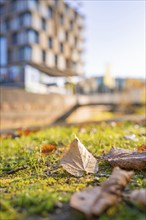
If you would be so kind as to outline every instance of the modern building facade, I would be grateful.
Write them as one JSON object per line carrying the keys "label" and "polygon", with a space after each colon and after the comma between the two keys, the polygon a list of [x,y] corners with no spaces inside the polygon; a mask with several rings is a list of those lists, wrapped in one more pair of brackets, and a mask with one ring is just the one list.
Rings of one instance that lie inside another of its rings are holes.
{"label": "modern building facade", "polygon": [[0,0],[0,15],[1,19],[0,38],[0,44],[1,50],[0,58],[1,62],[0,77],[1,84],[6,84],[24,87],[29,87],[35,84],[41,84],[42,87],[56,82],[64,77],[83,75],[83,62],[82,58],[83,48],[83,33],[84,17],[76,10],[62,0]]}

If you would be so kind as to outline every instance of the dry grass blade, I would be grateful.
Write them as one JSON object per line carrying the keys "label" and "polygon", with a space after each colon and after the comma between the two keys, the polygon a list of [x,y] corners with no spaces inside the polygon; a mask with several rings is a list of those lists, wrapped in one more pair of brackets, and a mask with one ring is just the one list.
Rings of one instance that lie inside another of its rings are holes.
{"label": "dry grass blade", "polygon": [[12,174],[24,169],[25,169],[29,166],[25,165],[23,166],[21,166],[9,171],[7,171],[7,174]]}

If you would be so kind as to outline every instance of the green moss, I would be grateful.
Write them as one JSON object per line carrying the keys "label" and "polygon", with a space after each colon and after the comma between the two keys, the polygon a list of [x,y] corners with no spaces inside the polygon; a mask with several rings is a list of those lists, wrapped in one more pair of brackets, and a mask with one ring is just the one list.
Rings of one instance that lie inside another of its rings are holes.
{"label": "green moss", "polygon": [[[53,127],[28,136],[24,136],[14,139],[6,139],[1,141],[1,153],[0,158],[1,160],[0,171],[1,176],[0,183],[1,207],[0,220],[15,220],[36,219],[40,220],[45,219],[55,219],[55,203],[60,202],[67,205],[73,192],[78,191],[86,187],[98,185],[106,179],[111,173],[112,169],[109,164],[102,160],[98,159],[99,165],[99,172],[95,175],[86,175],[80,178],[76,178],[70,175],[59,166],[59,162],[63,152],[64,152],[74,138],[75,133],[91,153],[98,158],[100,155],[103,151],[108,152],[111,147],[118,147],[133,150],[145,143],[145,127],[137,124],[126,122],[125,123],[119,122],[116,124],[110,124],[102,123],[98,125],[89,125],[69,127]],[[134,206],[131,206],[123,202],[115,207],[113,207],[104,214],[100,216],[99,220],[106,220],[110,219],[117,220],[133,219],[143,220],[145,217],[145,213]],[[132,189],[146,187],[146,175],[144,171],[136,171],[134,176],[127,187]],[[47,143],[55,144],[57,146],[57,150],[48,156],[44,156],[40,154],[40,146]],[[24,169],[12,174],[8,174],[7,172],[18,167],[27,165],[27,168]],[[122,136],[126,134],[135,134],[137,139],[138,140],[128,140]],[[84,219],[83,215],[76,217],[79,219]]]}

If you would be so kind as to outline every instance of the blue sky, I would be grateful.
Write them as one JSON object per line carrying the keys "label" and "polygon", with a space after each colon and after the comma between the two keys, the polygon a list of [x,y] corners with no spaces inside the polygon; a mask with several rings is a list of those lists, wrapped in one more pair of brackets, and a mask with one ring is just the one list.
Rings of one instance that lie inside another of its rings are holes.
{"label": "blue sky", "polygon": [[85,63],[85,70],[86,76],[96,75],[100,75],[104,73],[106,64],[110,64],[113,75],[125,77],[129,76],[136,77],[145,77],[145,0],[79,0],[69,0],[70,5],[74,5],[79,2],[83,3],[82,4],[80,10],[84,13],[86,18],[85,21],[85,57],[84,55]]}

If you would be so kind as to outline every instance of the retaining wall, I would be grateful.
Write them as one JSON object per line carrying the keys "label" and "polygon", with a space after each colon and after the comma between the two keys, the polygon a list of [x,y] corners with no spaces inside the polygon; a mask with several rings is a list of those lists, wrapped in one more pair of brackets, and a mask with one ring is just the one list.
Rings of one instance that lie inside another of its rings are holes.
{"label": "retaining wall", "polygon": [[37,126],[42,126],[51,124],[51,123],[59,117],[66,111],[68,111],[71,107],[75,105],[76,101],[76,100],[75,96],[71,96],[56,94],[39,94],[29,93],[25,91],[20,89],[6,88],[2,87],[0,90],[0,94],[1,98],[0,97],[1,123],[1,129],[16,128],[20,127]]}

